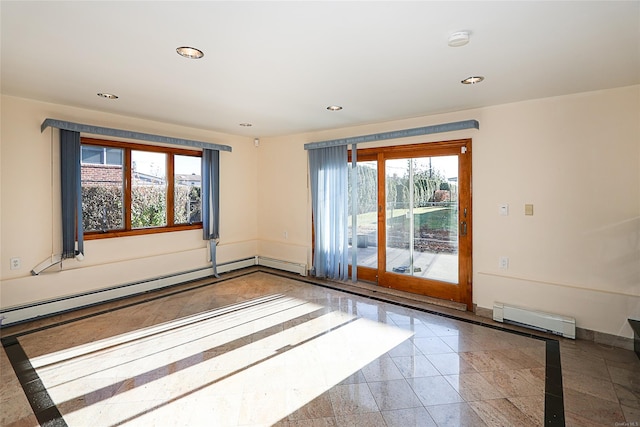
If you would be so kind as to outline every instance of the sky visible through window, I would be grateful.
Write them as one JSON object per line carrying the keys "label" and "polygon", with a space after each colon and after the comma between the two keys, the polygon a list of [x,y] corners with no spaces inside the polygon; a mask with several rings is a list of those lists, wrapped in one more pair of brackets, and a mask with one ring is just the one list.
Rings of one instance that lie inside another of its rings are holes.
{"label": "sky visible through window", "polygon": [[188,174],[193,174],[200,175],[201,167],[201,158],[199,157],[190,156],[176,155],[174,161],[175,175],[181,174],[185,175]]}
{"label": "sky visible through window", "polygon": [[[414,167],[416,167],[418,171],[428,169],[429,163],[429,158],[431,161],[431,168],[435,171],[440,172],[448,181],[458,177],[458,157],[454,155],[455,156],[442,156],[418,158],[415,159]],[[402,160],[387,161],[386,169],[392,172],[396,172],[398,176],[404,176],[407,172],[407,164],[406,159],[400,159]]]}
{"label": "sky visible through window", "polygon": [[[162,178],[166,178],[166,155],[162,153],[157,153],[142,151],[132,151],[132,160],[135,165],[134,169],[137,172]],[[195,174],[200,176],[201,168],[201,158],[193,156],[175,155],[174,162],[175,174],[190,175]]]}

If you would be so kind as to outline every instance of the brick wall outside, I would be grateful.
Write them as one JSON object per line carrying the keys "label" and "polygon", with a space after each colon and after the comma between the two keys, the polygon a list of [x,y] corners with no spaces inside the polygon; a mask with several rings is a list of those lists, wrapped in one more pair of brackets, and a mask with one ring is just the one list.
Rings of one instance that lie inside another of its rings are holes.
{"label": "brick wall outside", "polygon": [[121,186],[123,182],[123,167],[116,165],[105,165],[83,164],[81,168],[82,183],[92,185],[102,185],[106,186],[113,185]]}

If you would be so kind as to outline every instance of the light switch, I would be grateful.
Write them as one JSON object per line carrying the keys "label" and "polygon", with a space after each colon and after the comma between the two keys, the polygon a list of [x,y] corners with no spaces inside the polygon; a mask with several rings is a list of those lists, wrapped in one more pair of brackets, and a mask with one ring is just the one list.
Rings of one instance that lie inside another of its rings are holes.
{"label": "light switch", "polygon": [[533,204],[525,204],[525,215],[533,215]]}
{"label": "light switch", "polygon": [[507,204],[501,204],[499,207],[499,214],[502,216],[508,216],[509,212],[509,205]]}

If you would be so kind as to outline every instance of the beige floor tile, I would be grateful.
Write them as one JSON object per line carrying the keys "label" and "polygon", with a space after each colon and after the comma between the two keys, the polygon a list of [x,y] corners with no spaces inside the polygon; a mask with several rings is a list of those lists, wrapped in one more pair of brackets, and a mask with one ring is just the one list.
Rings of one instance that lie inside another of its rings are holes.
{"label": "beige floor tile", "polygon": [[571,370],[565,370],[562,375],[563,379],[563,386],[570,389],[596,397],[602,399],[617,403],[618,399],[612,382],[602,379],[592,377],[587,373],[581,373]]}
{"label": "beige floor tile", "polygon": [[426,356],[419,355],[417,356],[401,356],[392,358],[393,361],[405,378],[410,378],[430,376],[440,375],[440,373],[433,365]]}
{"label": "beige floor tile", "polygon": [[477,372],[477,370],[458,353],[449,353],[445,354],[440,354],[426,355],[427,358],[442,375],[452,375],[473,372]]}
{"label": "beige floor tile", "polygon": [[380,412],[368,412],[370,413],[354,414],[336,417],[337,425],[343,427],[387,427],[383,417]]}
{"label": "beige floor tile", "polygon": [[465,426],[484,427],[487,425],[467,403],[463,402],[464,403],[456,403],[440,405],[427,406],[428,411],[438,426],[445,427],[456,427]]}
{"label": "beige floor tile", "polygon": [[503,427],[504,426],[524,426],[535,425],[536,421],[523,412],[513,403],[506,399],[496,399],[492,400],[484,400],[469,402],[469,406],[474,410],[487,426]]}
{"label": "beige floor tile", "polygon": [[623,414],[619,403],[599,398],[564,387],[564,393],[565,415],[570,413],[572,419],[584,419],[589,420],[594,423],[599,423],[602,425],[610,425],[619,422],[624,422],[625,418]]}
{"label": "beige floor tile", "polygon": [[466,374],[454,375],[449,375],[444,377],[452,386],[464,400],[468,402],[480,400],[496,399],[506,397],[500,390],[485,379],[481,373],[464,373]]}
{"label": "beige floor tile", "polygon": [[545,382],[545,372],[543,368],[539,368],[535,370],[526,369],[520,370],[496,371],[486,371],[481,373],[483,378],[501,392],[503,397],[513,398],[525,396],[529,397],[534,396],[544,396]]}
{"label": "beige floor tile", "polygon": [[518,366],[518,369],[529,368],[539,368],[545,366],[545,358],[540,359],[540,358],[530,353],[531,350],[535,351],[536,348],[545,351],[545,347],[526,347],[525,349],[511,348],[502,350],[501,353],[504,357]]}
{"label": "beige floor tile", "polygon": [[361,369],[367,382],[385,381],[399,379],[403,379],[404,377],[390,356],[382,356]]}
{"label": "beige floor tile", "polygon": [[422,352],[414,345],[414,341],[413,337],[406,340],[388,352],[388,356],[392,357],[409,356],[413,356],[422,355]]}
{"label": "beige floor tile", "polygon": [[330,391],[330,397],[334,412],[338,417],[345,416],[356,413],[378,412],[379,409],[372,394],[371,393],[367,384],[348,384],[333,387]]}
{"label": "beige floor tile", "polygon": [[640,373],[634,370],[630,370],[621,368],[614,366],[609,366],[608,368],[612,381],[616,384],[622,385],[636,394],[640,394]]}
{"label": "beige floor tile", "polygon": [[338,385],[356,384],[365,383],[367,382],[365,377],[361,370],[359,370],[354,373],[350,375],[340,382]]}
{"label": "beige floor tile", "polygon": [[623,405],[621,405],[621,407],[627,423],[629,423],[629,425],[640,425],[640,409],[635,407],[630,407]]}
{"label": "beige floor tile", "polygon": [[[539,340],[315,286],[268,273],[252,273],[198,288],[213,281],[202,281],[1,330],[3,336],[94,312],[113,311],[20,337],[22,345],[70,426],[113,425],[129,421],[138,425],[169,425],[177,412],[186,425],[369,426],[431,426],[540,425],[544,422],[545,343]],[[622,420],[634,422],[640,410],[640,362],[633,352],[581,341],[560,339],[564,378],[567,425],[611,425]],[[0,425],[36,426],[36,420],[4,352],[0,352]],[[368,319],[408,333],[360,364],[353,361],[380,342],[380,334],[345,337],[341,348],[316,345],[347,331],[354,319]],[[317,306],[311,310],[278,306],[285,299]],[[148,297],[170,294],[174,295],[115,310]],[[286,295],[270,304],[263,296]],[[239,311],[237,304],[255,299],[249,306]],[[176,318],[187,326],[176,327]],[[463,316],[477,320],[470,312]]]}
{"label": "beige floor tile", "polygon": [[396,380],[376,382],[370,382],[368,385],[378,407],[382,411],[420,407],[423,406],[412,389],[404,379]]}
{"label": "beige floor tile", "polygon": [[455,351],[450,347],[443,341],[442,337],[425,337],[421,338],[415,338],[414,341],[415,346],[425,355],[436,354],[448,353],[452,353]]}
{"label": "beige floor tile", "polygon": [[637,409],[640,409],[640,393],[634,391],[625,386],[618,384],[613,384],[618,400],[622,405]]}
{"label": "beige floor tile", "polygon": [[517,369],[521,367],[518,363],[505,356],[503,353],[498,350],[493,350],[491,351],[465,352],[459,354],[461,358],[479,372],[490,371],[500,371]]}
{"label": "beige floor tile", "polygon": [[291,421],[318,419],[326,419],[333,418],[334,416],[331,400],[329,392],[325,392],[300,408],[297,409],[286,417],[286,420]]}
{"label": "beige floor tile", "polygon": [[420,407],[387,411],[383,411],[382,414],[387,427],[436,427],[437,425],[424,407],[420,406]]}
{"label": "beige floor tile", "polygon": [[425,406],[462,402],[463,400],[456,390],[450,385],[444,377],[438,376],[432,377],[423,377],[406,379],[407,381],[417,396]]}
{"label": "beige floor tile", "polygon": [[338,425],[336,419],[332,417],[326,418],[309,419],[301,420],[282,420],[273,425],[275,427],[337,427]]}
{"label": "beige floor tile", "polygon": [[545,424],[544,417],[545,407],[544,409],[545,402],[544,395],[537,395],[521,397],[509,397],[508,400],[535,423],[531,424],[541,426]]}
{"label": "beige floor tile", "polygon": [[580,347],[570,347],[566,346],[561,346],[561,362],[563,371],[588,372],[593,377],[599,378],[611,381],[610,375],[605,360],[601,357],[585,351]]}

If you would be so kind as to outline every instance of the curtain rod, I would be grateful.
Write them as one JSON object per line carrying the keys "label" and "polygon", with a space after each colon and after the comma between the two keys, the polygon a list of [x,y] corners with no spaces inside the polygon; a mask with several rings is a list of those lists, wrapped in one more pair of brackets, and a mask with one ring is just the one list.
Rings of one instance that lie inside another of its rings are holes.
{"label": "curtain rod", "polygon": [[221,151],[233,151],[230,146],[192,140],[157,135],[104,127],[76,123],[48,118],[41,124],[41,133],[48,127],[52,127],[72,131],[91,134],[122,138],[139,140],[185,146],[210,149]]}
{"label": "curtain rod", "polygon": [[416,136],[454,131],[474,128],[479,130],[479,122],[476,120],[461,121],[423,127],[386,132],[361,136],[322,141],[310,143],[304,145],[305,150],[330,147],[335,146],[348,145],[361,143]]}

